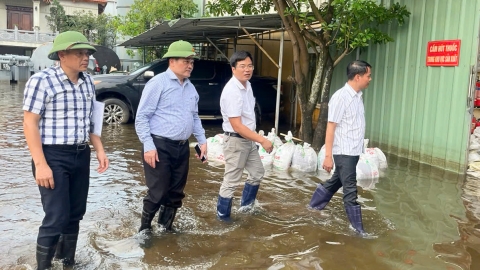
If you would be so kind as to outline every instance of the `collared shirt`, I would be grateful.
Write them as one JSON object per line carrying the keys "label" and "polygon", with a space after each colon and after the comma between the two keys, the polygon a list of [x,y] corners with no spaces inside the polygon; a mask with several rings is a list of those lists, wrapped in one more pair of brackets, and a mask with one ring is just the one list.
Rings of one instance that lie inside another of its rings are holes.
{"label": "collared shirt", "polygon": [[246,89],[243,85],[234,75],[232,77],[223,89],[220,100],[220,104],[223,121],[222,127],[225,132],[235,132],[229,120],[230,117],[241,117],[241,121],[243,125],[247,126],[250,130],[255,131],[256,127],[256,121],[254,108],[255,106],[255,100],[250,82],[247,80]]}
{"label": "collared shirt", "polygon": [[95,91],[93,82],[91,78],[88,74],[81,72],[77,84],[71,82],[61,67],[58,66],[45,69],[31,76],[26,85],[24,93],[23,110],[41,115],[39,122],[39,130],[42,144],[62,144],[73,145],[89,141],[90,121],[93,101],[95,100]]}
{"label": "collared shirt", "polygon": [[175,74],[169,68],[166,71],[159,74],[149,80],[144,89],[142,95],[136,115],[135,126],[138,137],[143,144],[145,152],[156,149],[151,134],[160,136],[174,140],[185,140],[189,138],[193,132],[199,144],[205,144],[206,140],[205,133],[198,115],[198,106],[199,96],[195,88],[189,79],[185,79],[182,85]]}
{"label": "collared shirt", "polygon": [[365,124],[364,107],[361,90],[357,93],[347,82],[344,87],[335,92],[332,96],[329,102],[328,119],[329,122],[333,122],[337,124],[335,130],[332,154],[337,155],[344,155],[359,156],[363,151],[364,146]]}

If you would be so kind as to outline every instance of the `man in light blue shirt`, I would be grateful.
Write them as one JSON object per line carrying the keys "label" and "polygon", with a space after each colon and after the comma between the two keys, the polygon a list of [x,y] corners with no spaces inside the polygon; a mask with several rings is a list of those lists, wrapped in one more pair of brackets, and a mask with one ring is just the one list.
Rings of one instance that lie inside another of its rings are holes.
{"label": "man in light blue shirt", "polygon": [[159,211],[158,224],[168,231],[172,231],[172,225],[178,208],[182,206],[182,200],[185,196],[183,191],[187,181],[190,151],[188,139],[193,133],[200,146],[201,154],[196,158],[206,157],[206,151],[207,147],[205,133],[198,115],[198,106],[199,96],[195,88],[189,79],[191,73],[193,69],[194,60],[197,56],[191,44],[181,40],[172,43],[163,58],[168,58],[169,67],[166,71],[155,76],[145,86],[139,105],[136,117],[135,126],[138,137],[143,144],[143,161],[146,183],[148,191],[143,203],[140,231],[151,228],[151,223],[157,211]]}

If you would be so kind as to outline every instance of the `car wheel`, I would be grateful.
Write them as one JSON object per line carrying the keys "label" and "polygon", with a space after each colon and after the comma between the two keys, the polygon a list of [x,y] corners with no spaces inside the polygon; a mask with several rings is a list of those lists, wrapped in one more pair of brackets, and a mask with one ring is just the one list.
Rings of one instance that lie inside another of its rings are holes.
{"label": "car wheel", "polygon": [[122,100],[114,98],[112,98],[104,100],[105,105],[104,114],[104,122],[110,125],[111,124],[125,124],[129,121],[130,117],[130,112],[128,106]]}
{"label": "car wheel", "polygon": [[259,104],[257,103],[255,103],[255,109],[254,107],[256,122],[257,127],[261,125],[262,118],[261,115],[261,109]]}

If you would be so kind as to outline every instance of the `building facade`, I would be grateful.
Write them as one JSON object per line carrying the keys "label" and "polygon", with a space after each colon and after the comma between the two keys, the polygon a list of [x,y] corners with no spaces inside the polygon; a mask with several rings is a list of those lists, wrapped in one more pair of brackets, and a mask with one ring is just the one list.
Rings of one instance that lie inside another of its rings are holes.
{"label": "building facade", "polygon": [[[420,0],[398,0],[399,4],[406,5],[411,14],[405,25],[398,27],[393,24],[384,29],[396,41],[383,45],[373,45],[360,53],[343,60],[336,68],[331,86],[332,92],[342,86],[345,82],[347,63],[357,57],[372,64],[372,82],[364,94],[366,123],[366,136],[372,144],[389,153],[456,172],[465,173],[468,163],[468,151],[471,123],[474,109],[472,95],[477,72],[480,0],[448,0],[442,1]],[[458,39],[461,43],[459,50],[459,62],[457,66],[427,66],[427,46],[429,41],[445,41]],[[392,1],[384,0],[382,2],[388,5]]]}
{"label": "building facade", "polygon": [[[46,42],[53,41],[56,34],[49,27],[45,16],[50,14],[51,0],[45,0],[41,1],[33,0],[0,0],[0,54],[31,55],[33,49]],[[77,11],[83,11],[90,12],[97,14],[102,11],[108,0],[82,0],[78,1],[66,0],[59,0],[60,4],[65,8],[66,15],[72,15]]]}

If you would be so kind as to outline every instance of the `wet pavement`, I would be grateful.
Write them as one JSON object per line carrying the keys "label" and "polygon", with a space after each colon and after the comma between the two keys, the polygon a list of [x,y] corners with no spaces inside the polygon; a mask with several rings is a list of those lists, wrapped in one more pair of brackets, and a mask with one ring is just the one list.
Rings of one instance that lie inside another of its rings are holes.
{"label": "wet pavement", "polygon": [[[223,173],[222,165],[202,164],[192,157],[184,207],[179,210],[175,224],[178,233],[168,234],[155,227],[155,235],[151,248],[142,248],[140,244],[146,236],[137,233],[145,187],[140,156],[141,147],[132,125],[104,127],[102,138],[111,163],[109,170],[101,175],[95,172],[97,161],[93,159],[87,211],[81,226],[76,269],[343,269],[480,269],[480,180],[455,174],[387,155],[389,167],[377,180],[359,181],[359,200],[363,207],[365,229],[370,233],[369,239],[357,238],[350,228],[343,207],[341,195],[337,193],[324,212],[307,210],[307,205],[318,182],[326,180],[326,175],[297,172],[268,171],[259,191],[256,208],[250,213],[237,213],[241,188],[237,190],[233,208],[234,224],[224,224],[217,221],[215,215],[216,200]],[[35,269],[35,243],[39,225],[43,216],[38,189],[31,173],[30,156],[24,140],[22,125],[22,105],[23,84],[11,85],[7,82],[0,82],[0,207],[0,269]],[[221,122],[203,121],[209,137],[221,132]],[[269,130],[271,126],[266,122],[264,129]],[[53,269],[62,269],[57,263]]]}

